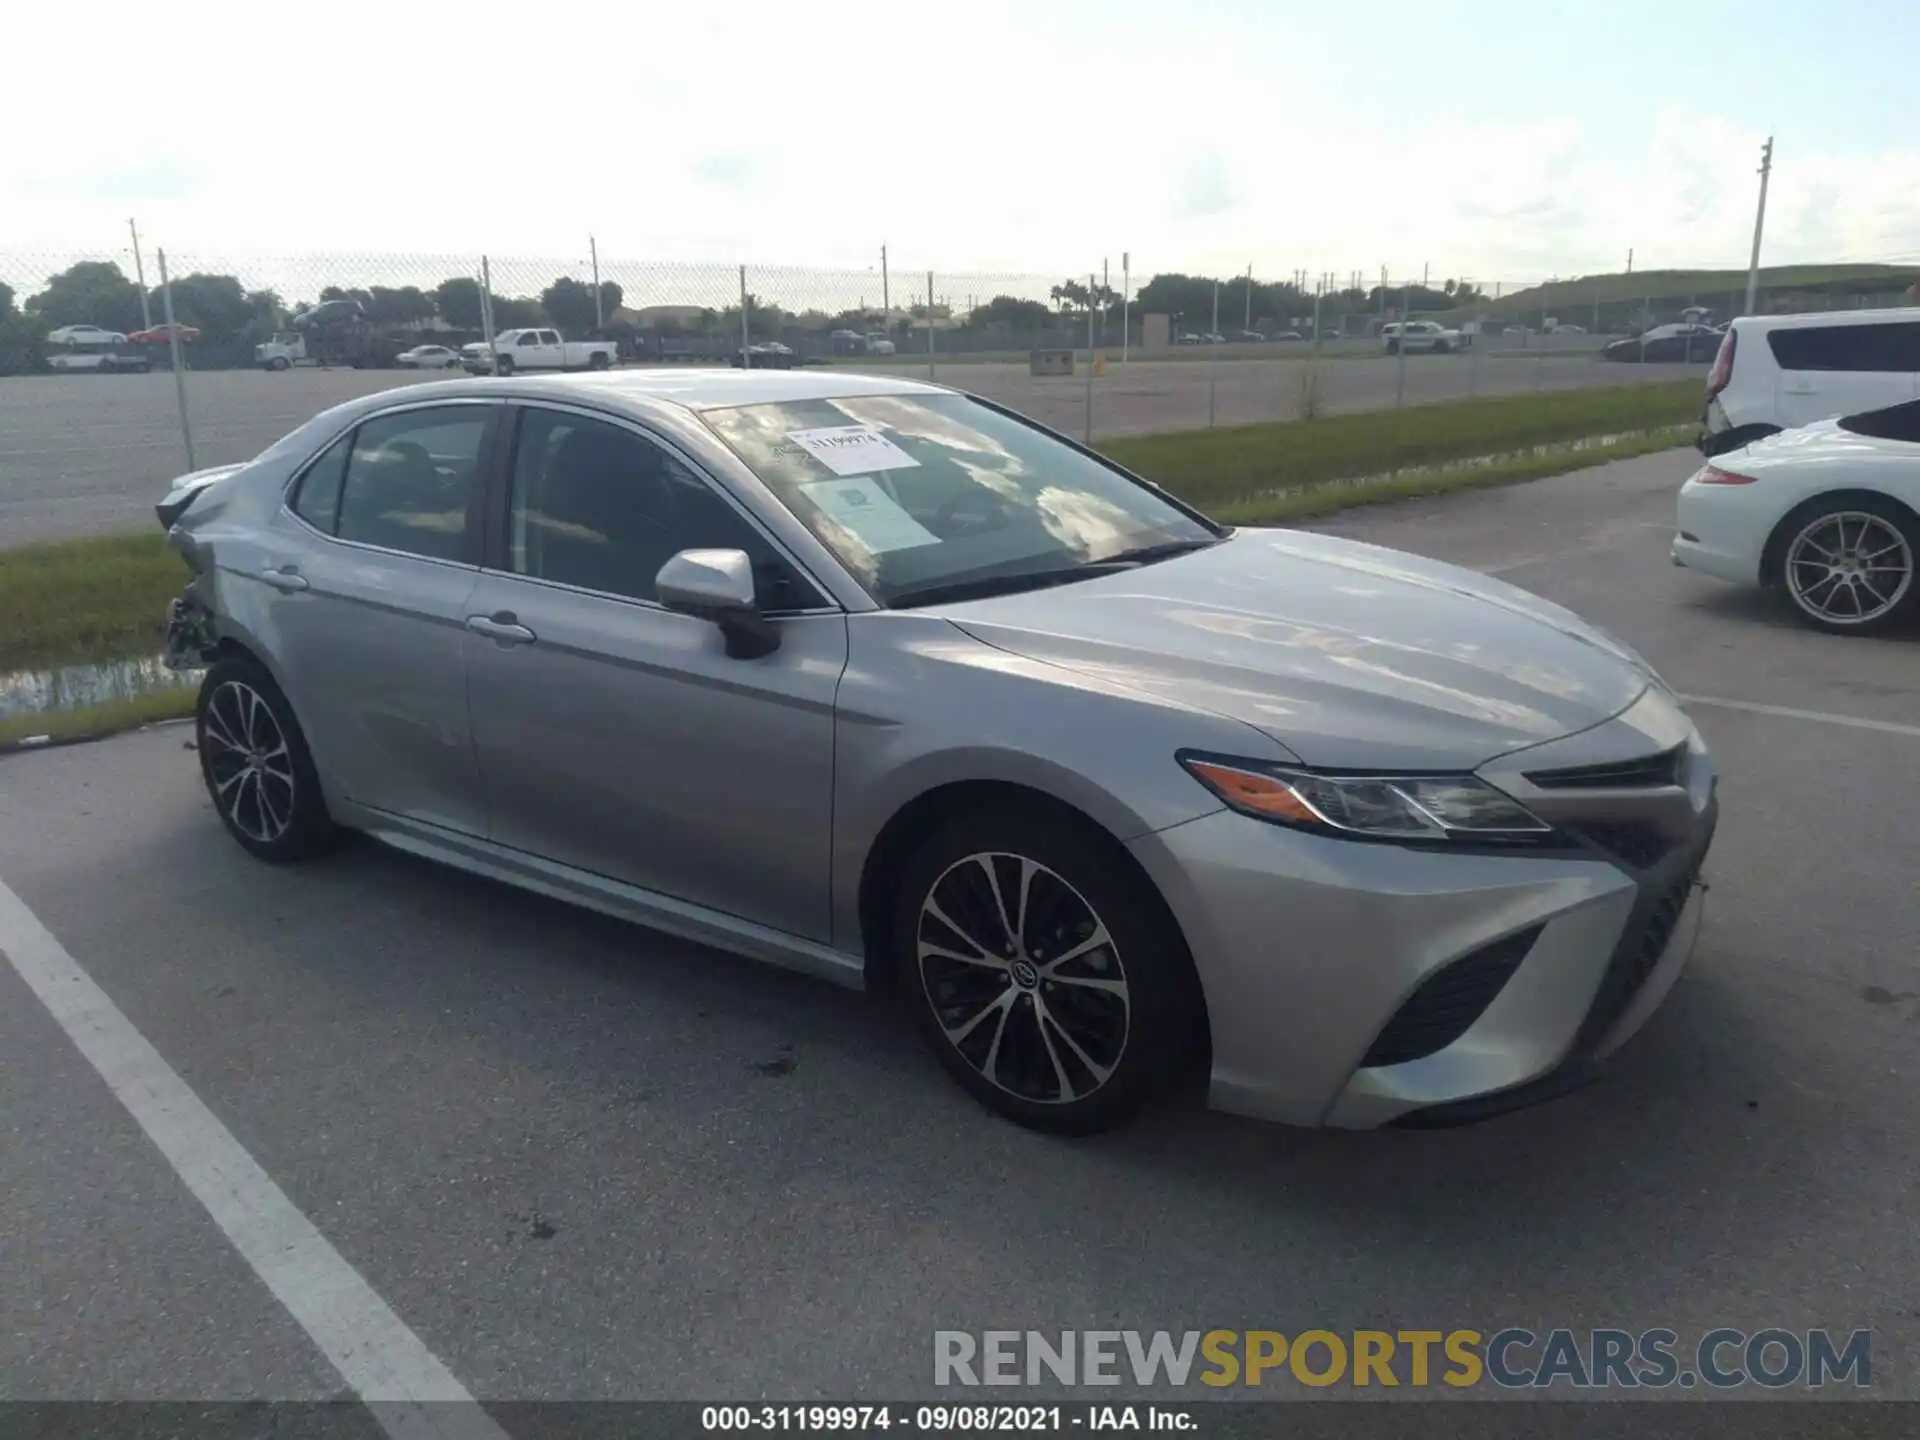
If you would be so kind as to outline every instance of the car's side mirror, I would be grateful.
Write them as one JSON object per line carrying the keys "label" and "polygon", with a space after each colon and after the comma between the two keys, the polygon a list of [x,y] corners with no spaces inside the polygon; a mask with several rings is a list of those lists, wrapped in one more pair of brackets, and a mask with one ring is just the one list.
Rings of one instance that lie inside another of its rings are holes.
{"label": "car's side mirror", "polygon": [[752,563],[746,552],[735,549],[688,549],[671,557],[656,574],[655,596],[666,609],[713,623],[721,630],[729,657],[743,659],[761,658],[779,648],[779,629],[759,612]]}

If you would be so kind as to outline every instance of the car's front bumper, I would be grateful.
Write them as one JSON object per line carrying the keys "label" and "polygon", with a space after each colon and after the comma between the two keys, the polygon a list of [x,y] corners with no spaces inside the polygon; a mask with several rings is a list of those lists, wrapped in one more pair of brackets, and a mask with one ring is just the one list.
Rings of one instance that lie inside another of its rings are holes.
{"label": "car's front bumper", "polygon": [[[1223,811],[1134,840],[1130,847],[1168,901],[1193,953],[1206,1003],[1212,1051],[1210,1099],[1215,1108],[1293,1124],[1357,1128],[1476,1119],[1571,1088],[1638,1029],[1658,1006],[1692,951],[1703,909],[1699,872],[1718,819],[1711,762],[1701,749],[1690,793],[1668,790],[1659,797],[1663,848],[1631,861],[1596,846],[1548,853],[1460,853],[1324,838]],[[1369,1064],[1388,1035],[1461,1003],[1447,988],[1465,969],[1509,945],[1522,955],[1450,1040],[1429,1053]],[[1617,795],[1593,797],[1596,815],[1629,814]]]}

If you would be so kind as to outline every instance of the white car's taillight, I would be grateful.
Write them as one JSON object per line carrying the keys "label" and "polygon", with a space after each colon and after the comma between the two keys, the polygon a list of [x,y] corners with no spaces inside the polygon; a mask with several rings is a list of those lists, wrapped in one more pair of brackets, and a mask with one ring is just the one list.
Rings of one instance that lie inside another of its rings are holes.
{"label": "white car's taillight", "polygon": [[1711,400],[1725,389],[1730,382],[1736,350],[1736,332],[1729,327],[1718,350],[1707,380],[1707,398]]}

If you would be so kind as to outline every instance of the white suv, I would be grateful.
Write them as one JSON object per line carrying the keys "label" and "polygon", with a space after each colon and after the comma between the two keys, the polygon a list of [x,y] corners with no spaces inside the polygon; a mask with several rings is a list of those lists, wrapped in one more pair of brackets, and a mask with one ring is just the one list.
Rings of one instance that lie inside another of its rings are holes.
{"label": "white suv", "polygon": [[1382,347],[1385,354],[1397,354],[1403,345],[1408,354],[1424,352],[1442,354],[1465,347],[1467,342],[1459,330],[1449,329],[1431,321],[1414,321],[1404,324],[1390,323],[1381,327]]}
{"label": "white suv", "polygon": [[1710,372],[1699,449],[1708,457],[1724,454],[1770,434],[1846,414],[1878,409],[1920,398],[1920,308],[1740,317],[1730,323]]}

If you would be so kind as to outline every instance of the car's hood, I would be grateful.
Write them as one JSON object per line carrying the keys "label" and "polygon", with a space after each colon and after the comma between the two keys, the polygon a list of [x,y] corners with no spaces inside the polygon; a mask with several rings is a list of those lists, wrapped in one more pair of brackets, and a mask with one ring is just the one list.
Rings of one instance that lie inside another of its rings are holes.
{"label": "car's hood", "polygon": [[1656,677],[1631,650],[1559,606],[1479,573],[1379,547],[1295,530],[1243,530],[1221,545],[1173,559],[1050,589],[941,607],[941,613],[976,639],[1004,650],[1239,718],[1278,741],[1305,763],[1323,767],[1460,769],[1600,723],[1632,703]]}

